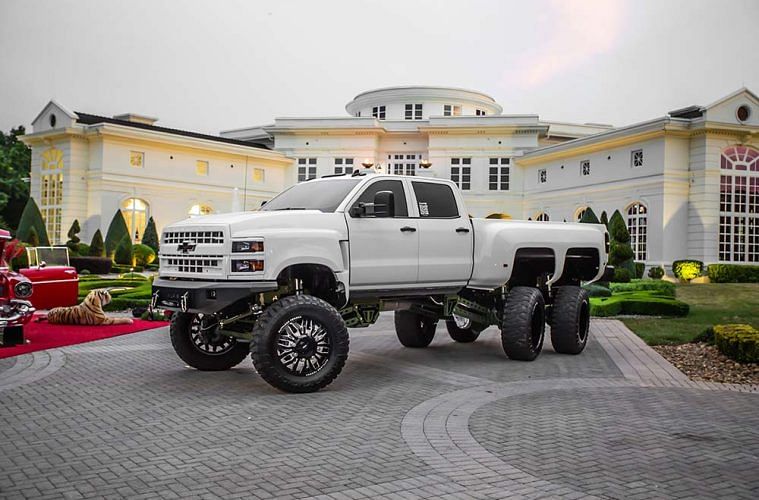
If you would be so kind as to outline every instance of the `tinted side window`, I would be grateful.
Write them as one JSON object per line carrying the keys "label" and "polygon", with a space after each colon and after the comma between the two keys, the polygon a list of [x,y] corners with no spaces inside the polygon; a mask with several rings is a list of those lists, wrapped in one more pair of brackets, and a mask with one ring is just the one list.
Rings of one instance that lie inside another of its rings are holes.
{"label": "tinted side window", "polygon": [[413,187],[419,208],[421,218],[450,218],[459,216],[458,209],[453,192],[450,187],[444,184],[419,182],[413,182]]}
{"label": "tinted side window", "polygon": [[374,183],[367,187],[353,206],[357,206],[360,203],[373,203],[375,194],[381,191],[390,191],[394,193],[395,217],[408,217],[408,212],[404,189],[401,181],[393,180],[382,180]]}

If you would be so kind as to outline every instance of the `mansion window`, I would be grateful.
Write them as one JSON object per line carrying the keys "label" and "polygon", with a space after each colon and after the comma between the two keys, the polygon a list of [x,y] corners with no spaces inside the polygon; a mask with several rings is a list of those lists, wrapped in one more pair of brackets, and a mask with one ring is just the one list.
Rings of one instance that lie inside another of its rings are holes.
{"label": "mansion window", "polygon": [[719,220],[719,260],[729,262],[759,262],[759,150],[745,146],[733,146],[722,151],[721,162]]}
{"label": "mansion window", "polygon": [[540,212],[536,217],[535,221],[543,221],[548,222],[550,219],[549,215],[545,212]]}
{"label": "mansion window", "polygon": [[40,197],[40,211],[45,224],[46,230],[51,244],[57,243],[61,241],[61,226],[63,191],[63,152],[57,149],[50,149],[43,152],[41,156]]}
{"label": "mansion window", "polygon": [[422,114],[423,104],[405,104],[405,120],[422,120]]}
{"label": "mansion window", "polygon": [[301,182],[316,178],[316,170],[317,158],[298,158],[298,182]]}
{"label": "mansion window", "polygon": [[462,191],[471,189],[471,158],[451,158],[451,179]]}
{"label": "mansion window", "polygon": [[460,116],[461,114],[461,106],[459,105],[444,105],[443,108],[443,116]]}
{"label": "mansion window", "polygon": [[201,176],[208,176],[209,170],[209,165],[208,161],[198,160],[196,162],[196,175]]}
{"label": "mansion window", "polygon": [[354,158],[334,158],[334,174],[339,175],[346,174],[350,174],[353,172]]}
{"label": "mansion window", "polygon": [[547,173],[546,169],[539,169],[538,172],[538,183],[543,184],[547,182]]}
{"label": "mansion window", "polygon": [[639,150],[635,150],[631,151],[631,167],[635,168],[638,167],[642,167],[643,165],[643,150],[641,149],[637,149]]}
{"label": "mansion window", "polygon": [[590,161],[588,160],[583,160],[585,161],[581,161],[581,172],[582,176],[589,176],[590,174]]}
{"label": "mansion window", "polygon": [[421,154],[407,154],[402,153],[398,154],[388,154],[388,173],[392,173],[396,175],[402,175],[415,176],[418,163],[421,159]]}
{"label": "mansion window", "polygon": [[476,109],[475,112],[476,116],[484,116],[486,115],[486,111],[481,109]]}
{"label": "mansion window", "polygon": [[386,106],[382,105],[384,106],[376,106],[372,108],[372,117],[377,118],[383,121],[386,117]]}
{"label": "mansion window", "polygon": [[504,191],[509,190],[510,158],[489,158],[489,190]]}
{"label": "mansion window", "polygon": [[130,165],[135,168],[144,168],[144,152],[130,151]]}
{"label": "mansion window", "polygon": [[632,248],[634,261],[645,261],[647,258],[647,207],[640,202],[636,202],[629,206],[627,210],[627,224],[630,236],[630,244]]}
{"label": "mansion window", "polygon": [[149,206],[144,200],[137,198],[130,198],[123,201],[121,205],[121,210],[129,230],[130,237],[136,242],[140,242],[147,223]]}

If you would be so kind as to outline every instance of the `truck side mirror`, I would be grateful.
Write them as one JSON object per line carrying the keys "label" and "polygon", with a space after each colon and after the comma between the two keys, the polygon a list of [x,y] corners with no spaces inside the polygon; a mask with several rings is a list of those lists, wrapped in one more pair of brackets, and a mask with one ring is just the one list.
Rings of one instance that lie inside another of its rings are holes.
{"label": "truck side mirror", "polygon": [[392,191],[380,191],[375,194],[373,206],[375,217],[395,217],[395,212],[394,195]]}

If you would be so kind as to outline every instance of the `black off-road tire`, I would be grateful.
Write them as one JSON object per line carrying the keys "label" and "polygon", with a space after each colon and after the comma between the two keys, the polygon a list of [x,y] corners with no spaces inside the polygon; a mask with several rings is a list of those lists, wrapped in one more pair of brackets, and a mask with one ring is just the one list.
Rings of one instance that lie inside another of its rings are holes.
{"label": "black off-road tire", "polygon": [[202,371],[220,371],[227,370],[239,364],[247,357],[249,350],[248,343],[239,342],[233,337],[221,337],[217,340],[222,343],[229,343],[227,347],[217,353],[212,353],[203,350],[203,346],[197,345],[193,338],[192,324],[197,315],[189,313],[175,313],[172,317],[169,329],[172,346],[179,357],[188,365]]}
{"label": "black off-road tire", "polygon": [[553,304],[553,312],[551,320],[551,342],[556,352],[566,354],[578,354],[582,352],[587,344],[589,333],[590,311],[589,297],[587,291],[578,286],[563,286],[556,289]]}
{"label": "black off-road tire", "polygon": [[454,319],[450,319],[446,321],[446,327],[450,337],[455,341],[461,343],[469,343],[474,342],[485,328],[481,325],[475,323],[470,320],[470,325],[466,328],[459,327]]}
{"label": "black off-road tire", "polygon": [[525,287],[515,287],[509,292],[504,304],[502,320],[500,325],[502,346],[507,356],[512,360],[533,361],[541,352],[545,333],[545,302],[541,292],[537,288]]}
{"label": "black off-road tire", "polygon": [[[349,348],[349,335],[344,320],[336,309],[324,300],[308,295],[296,295],[283,298],[270,305],[257,320],[253,330],[253,338],[250,344],[251,358],[258,373],[266,382],[283,391],[294,393],[305,393],[317,391],[328,385],[339,375],[347,360]],[[295,374],[281,360],[277,350],[281,330],[291,321],[298,321],[301,318],[317,322],[325,329],[329,344],[329,350],[325,364],[311,373]]]}
{"label": "black off-road tire", "polygon": [[408,310],[395,311],[394,320],[396,333],[399,340],[403,346],[411,348],[422,348],[426,347],[430,344],[434,337],[437,325],[437,320]]}

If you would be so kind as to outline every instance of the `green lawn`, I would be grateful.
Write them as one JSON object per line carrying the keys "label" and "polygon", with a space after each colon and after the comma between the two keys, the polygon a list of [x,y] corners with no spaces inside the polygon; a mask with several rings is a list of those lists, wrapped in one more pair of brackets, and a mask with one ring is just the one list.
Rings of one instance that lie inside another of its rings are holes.
{"label": "green lawn", "polygon": [[687,343],[710,326],[717,324],[732,323],[747,323],[759,328],[759,284],[721,284],[677,285],[676,298],[690,304],[690,313],[686,318],[624,318],[624,323],[650,345]]}

